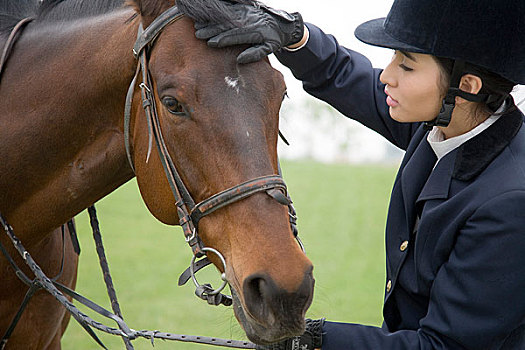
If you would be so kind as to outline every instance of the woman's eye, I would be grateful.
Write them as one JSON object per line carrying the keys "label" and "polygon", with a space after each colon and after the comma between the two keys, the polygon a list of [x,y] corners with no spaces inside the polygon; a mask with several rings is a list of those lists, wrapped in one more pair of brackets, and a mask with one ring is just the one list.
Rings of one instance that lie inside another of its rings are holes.
{"label": "woman's eye", "polygon": [[162,98],[162,103],[168,110],[171,113],[178,116],[187,116],[187,112],[185,108],[178,100],[173,97],[169,96]]}
{"label": "woman's eye", "polygon": [[413,69],[406,66],[407,65],[401,64],[400,63],[399,67],[406,71],[413,71]]}

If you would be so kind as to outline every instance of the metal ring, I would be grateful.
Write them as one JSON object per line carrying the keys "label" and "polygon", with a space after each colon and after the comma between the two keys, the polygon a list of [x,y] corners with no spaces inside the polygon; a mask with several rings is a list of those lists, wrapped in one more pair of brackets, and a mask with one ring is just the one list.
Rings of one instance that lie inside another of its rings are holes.
{"label": "metal ring", "polygon": [[[204,247],[200,249],[204,252],[211,252],[218,256],[223,264],[224,270],[226,270],[226,263],[224,258],[220,252],[213,248],[205,247]],[[225,273],[221,273],[221,278],[223,281],[222,285],[218,288],[210,292],[205,293],[211,295],[215,295],[221,292],[226,286],[228,282],[227,282],[226,278]],[[195,276],[194,266],[196,258],[195,254],[192,258],[190,265],[190,271],[192,279],[196,287],[202,286],[201,285],[197,280]]]}

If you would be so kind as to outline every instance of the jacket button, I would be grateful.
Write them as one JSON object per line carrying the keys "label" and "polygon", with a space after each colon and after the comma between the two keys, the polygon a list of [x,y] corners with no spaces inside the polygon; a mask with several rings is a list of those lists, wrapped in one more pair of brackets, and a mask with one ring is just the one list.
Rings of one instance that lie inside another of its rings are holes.
{"label": "jacket button", "polygon": [[400,251],[404,252],[407,248],[409,243],[408,241],[404,241],[400,246]]}
{"label": "jacket button", "polygon": [[390,292],[390,291],[392,287],[392,281],[390,280],[388,280],[386,287],[386,291],[389,292]]}

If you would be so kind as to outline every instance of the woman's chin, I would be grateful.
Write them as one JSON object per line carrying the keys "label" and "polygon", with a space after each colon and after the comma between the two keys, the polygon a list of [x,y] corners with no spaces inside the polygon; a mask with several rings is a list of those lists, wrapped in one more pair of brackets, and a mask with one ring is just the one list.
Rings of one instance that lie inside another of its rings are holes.
{"label": "woman's chin", "polygon": [[398,122],[405,123],[410,121],[406,119],[406,114],[400,113],[398,107],[390,107],[389,110],[390,117],[394,120]]}
{"label": "woman's chin", "polygon": [[390,107],[389,112],[390,117],[394,120],[401,123],[413,123],[429,121],[433,120],[435,117],[422,118],[421,116],[410,116],[409,114],[401,112],[398,105],[397,107]]}

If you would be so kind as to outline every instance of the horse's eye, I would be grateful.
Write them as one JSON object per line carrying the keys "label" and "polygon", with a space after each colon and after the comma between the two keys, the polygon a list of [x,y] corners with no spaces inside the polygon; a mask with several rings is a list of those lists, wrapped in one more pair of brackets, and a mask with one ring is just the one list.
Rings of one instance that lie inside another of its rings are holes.
{"label": "horse's eye", "polygon": [[167,96],[161,99],[163,104],[168,110],[171,113],[178,116],[187,116],[187,112],[185,108],[178,100],[173,97],[169,96]]}

